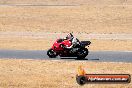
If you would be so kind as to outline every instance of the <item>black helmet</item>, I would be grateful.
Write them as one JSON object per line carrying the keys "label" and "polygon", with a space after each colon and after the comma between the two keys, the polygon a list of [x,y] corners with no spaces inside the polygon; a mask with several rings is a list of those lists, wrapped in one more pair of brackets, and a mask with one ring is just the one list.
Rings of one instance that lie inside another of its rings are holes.
{"label": "black helmet", "polygon": [[66,37],[66,39],[72,39],[73,37],[72,33],[68,33]]}

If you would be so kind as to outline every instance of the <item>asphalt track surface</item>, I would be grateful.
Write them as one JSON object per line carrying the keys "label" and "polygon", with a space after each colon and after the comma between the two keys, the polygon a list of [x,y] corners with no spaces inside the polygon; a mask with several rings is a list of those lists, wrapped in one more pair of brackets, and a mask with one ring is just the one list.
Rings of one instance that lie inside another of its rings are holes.
{"label": "asphalt track surface", "polygon": [[[71,57],[67,58],[62,58],[58,57],[56,58],[52,58],[52,59],[47,56],[46,54],[46,50],[0,50],[0,58],[1,58],[5,59],[3,58],[16,59],[39,59],[46,60],[44,59],[49,60],[66,60],[70,61],[68,60],[73,61],[77,59],[73,58],[69,58]],[[130,52],[126,51],[122,52],[118,51],[91,51],[88,56],[83,60],[86,61],[94,61],[109,62],[132,62],[132,51],[128,51]]]}

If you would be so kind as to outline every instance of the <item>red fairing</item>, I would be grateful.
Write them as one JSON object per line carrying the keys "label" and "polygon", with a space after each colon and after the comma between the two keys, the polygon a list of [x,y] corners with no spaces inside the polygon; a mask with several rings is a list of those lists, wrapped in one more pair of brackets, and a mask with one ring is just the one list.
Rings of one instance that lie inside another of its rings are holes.
{"label": "red fairing", "polygon": [[65,40],[61,43],[68,47],[72,46],[71,45],[71,41],[67,40]]}
{"label": "red fairing", "polygon": [[63,48],[59,45],[63,44],[63,45],[68,47],[71,46],[71,41],[67,40],[65,40],[61,42],[58,43],[57,41],[59,40],[56,40],[53,45],[52,48],[52,49],[56,51],[61,50],[63,50]]}

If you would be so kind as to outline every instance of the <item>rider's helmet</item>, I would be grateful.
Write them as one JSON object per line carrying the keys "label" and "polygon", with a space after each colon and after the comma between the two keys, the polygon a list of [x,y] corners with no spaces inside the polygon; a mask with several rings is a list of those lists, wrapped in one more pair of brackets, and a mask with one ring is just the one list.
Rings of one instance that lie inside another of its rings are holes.
{"label": "rider's helmet", "polygon": [[68,33],[66,37],[66,39],[72,40],[74,37],[72,34],[73,33]]}

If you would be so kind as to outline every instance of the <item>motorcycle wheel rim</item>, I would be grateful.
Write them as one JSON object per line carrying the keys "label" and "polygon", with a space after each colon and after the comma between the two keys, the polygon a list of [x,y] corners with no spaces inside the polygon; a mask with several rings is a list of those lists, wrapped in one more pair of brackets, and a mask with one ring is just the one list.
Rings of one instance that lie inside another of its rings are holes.
{"label": "motorcycle wheel rim", "polygon": [[79,56],[86,56],[84,55],[88,52],[85,50],[83,50],[79,52]]}
{"label": "motorcycle wheel rim", "polygon": [[55,53],[52,49],[49,53],[49,55],[53,56],[54,54],[55,56]]}

